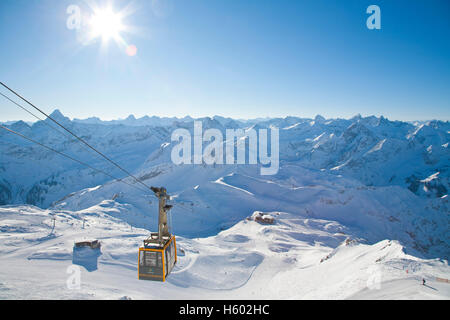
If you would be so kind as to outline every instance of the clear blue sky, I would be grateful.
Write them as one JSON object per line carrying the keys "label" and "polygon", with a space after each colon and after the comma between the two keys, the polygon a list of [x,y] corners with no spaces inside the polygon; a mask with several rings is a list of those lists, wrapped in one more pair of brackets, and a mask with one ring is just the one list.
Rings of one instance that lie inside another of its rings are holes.
{"label": "clear blue sky", "polygon": [[[0,0],[0,80],[18,90],[46,111],[58,108],[71,118],[99,117],[103,119],[118,119],[133,114],[137,117],[145,115],[172,116],[206,116],[219,115],[241,118],[288,116],[314,117],[317,113],[327,117],[350,117],[356,114],[384,116],[401,120],[450,119],[450,0],[390,1],[374,0],[310,0],[306,1],[264,0],[117,0],[112,2],[118,11],[130,3],[135,12],[125,18],[124,24],[135,27],[132,33],[122,33],[123,40],[138,47],[137,56],[129,57],[121,47],[110,41],[107,50],[101,50],[100,40],[85,46],[77,40],[77,32],[66,27],[67,7],[74,3],[87,12],[86,2],[78,0]],[[0,97],[0,120],[33,119]],[[371,3],[381,7],[382,30],[368,30],[366,26],[366,9]]]}

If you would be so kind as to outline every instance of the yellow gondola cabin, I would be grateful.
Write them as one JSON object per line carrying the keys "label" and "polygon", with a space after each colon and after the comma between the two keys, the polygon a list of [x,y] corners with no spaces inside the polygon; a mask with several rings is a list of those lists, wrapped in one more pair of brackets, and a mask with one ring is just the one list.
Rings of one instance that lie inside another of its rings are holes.
{"label": "yellow gondola cabin", "polygon": [[148,239],[144,240],[144,245],[139,248],[138,261],[138,272],[139,280],[165,281],[167,276],[171,273],[177,261],[177,252],[175,236],[169,233],[167,218],[167,211],[173,207],[166,204],[166,200],[170,199],[166,192],[166,188],[151,188],[159,199],[159,208],[158,233],[152,233]]}

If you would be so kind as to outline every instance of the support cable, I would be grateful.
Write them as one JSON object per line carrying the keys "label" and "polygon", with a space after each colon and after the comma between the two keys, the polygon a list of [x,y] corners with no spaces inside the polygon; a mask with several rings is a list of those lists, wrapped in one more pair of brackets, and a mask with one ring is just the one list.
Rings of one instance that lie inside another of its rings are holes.
{"label": "support cable", "polygon": [[119,179],[99,169],[97,169],[89,165],[66,154],[47,146],[39,142],[27,137],[24,135],[8,128],[3,125],[0,124],[0,128],[1,128],[26,140],[58,154],[67,158],[82,165],[91,169],[95,171],[103,174],[113,179],[124,183],[141,191],[146,192],[148,192],[147,191],[127,182],[122,179]]}
{"label": "support cable", "polygon": [[19,94],[7,86],[2,82],[0,82],[0,86],[1,85],[8,90],[25,102],[44,115],[60,127],[66,131],[78,140],[97,153],[102,156],[102,157],[127,174],[127,176],[131,177],[137,182],[142,185],[151,190],[151,187],[147,185],[133,175],[125,169],[109,158],[101,152],[96,149],[84,140],[65,127],[63,125],[40,109]]}

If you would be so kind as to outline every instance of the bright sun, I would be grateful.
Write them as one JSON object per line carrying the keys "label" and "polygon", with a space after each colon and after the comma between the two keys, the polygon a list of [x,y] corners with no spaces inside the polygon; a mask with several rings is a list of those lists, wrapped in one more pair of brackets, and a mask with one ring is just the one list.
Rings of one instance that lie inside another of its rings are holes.
{"label": "bright sun", "polygon": [[124,38],[126,34],[133,33],[133,28],[125,24],[124,20],[132,14],[133,14],[134,10],[132,6],[128,6],[119,11],[114,10],[111,3],[103,7],[98,7],[95,3],[91,2],[90,7],[92,12],[86,24],[86,39],[89,43],[94,42],[98,39],[101,39],[101,49],[102,53],[105,53],[110,41],[113,40],[118,46],[122,50],[129,56],[132,57],[137,55],[138,50],[136,46],[127,42]]}
{"label": "bright sun", "polygon": [[118,42],[122,40],[120,33],[124,31],[125,27],[122,21],[123,17],[120,13],[115,13],[112,8],[108,7],[109,8],[99,9],[95,10],[90,22],[92,35],[92,38],[96,38],[101,37],[104,42],[108,42],[111,38]]}

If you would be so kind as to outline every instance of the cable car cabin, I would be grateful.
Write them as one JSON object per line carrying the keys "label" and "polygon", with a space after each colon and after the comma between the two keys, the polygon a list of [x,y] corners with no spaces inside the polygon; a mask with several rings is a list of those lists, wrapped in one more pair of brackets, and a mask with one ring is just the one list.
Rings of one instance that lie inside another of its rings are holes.
{"label": "cable car cabin", "polygon": [[140,280],[147,280],[160,281],[164,282],[174,267],[177,261],[177,253],[175,236],[170,233],[168,224],[167,213],[172,207],[171,205],[167,205],[166,201],[171,199],[164,187],[159,188],[151,187],[151,189],[155,194],[159,200],[158,231],[157,233],[151,233],[150,237],[144,241],[144,246],[139,249],[138,264],[138,275]]}
{"label": "cable car cabin", "polygon": [[163,242],[160,241],[157,233],[151,235],[149,239],[144,240],[144,246],[139,249],[139,261],[138,268],[139,280],[145,280],[160,281],[164,282],[174,267],[177,261],[176,237],[172,235],[169,237],[163,237]]}

